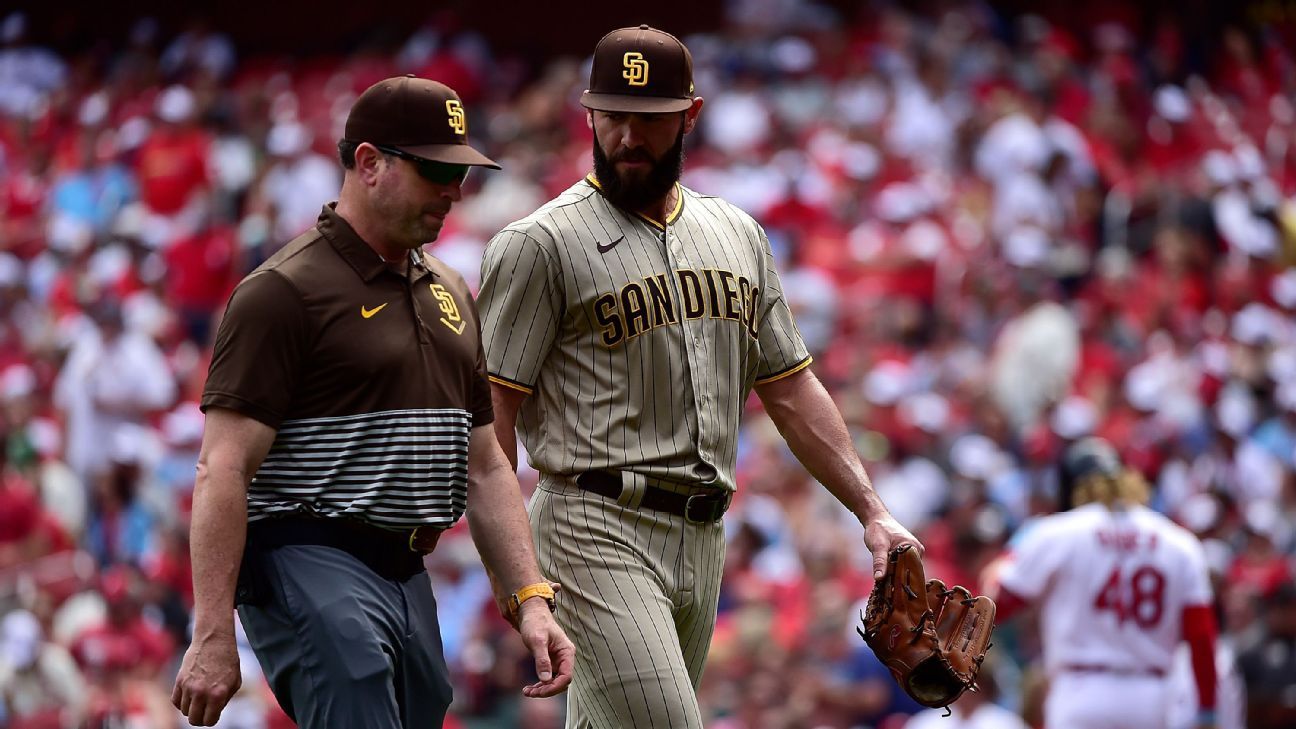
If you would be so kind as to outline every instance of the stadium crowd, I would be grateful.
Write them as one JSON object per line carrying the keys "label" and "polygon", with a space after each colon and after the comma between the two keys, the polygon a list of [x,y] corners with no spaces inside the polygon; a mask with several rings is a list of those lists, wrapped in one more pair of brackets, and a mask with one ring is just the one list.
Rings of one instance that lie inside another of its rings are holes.
{"label": "stadium crowd", "polygon": [[[1296,64],[1281,26],[1224,26],[1196,38],[1171,16],[1148,24],[1116,3],[1094,3],[1093,20],[1071,31],[1038,16],[1003,17],[979,2],[949,2],[924,15],[880,5],[846,18],[808,2],[765,3],[739,2],[724,30],[687,37],[705,110],[688,144],[684,184],[735,202],[766,226],[815,369],[844,411],[876,486],[895,515],[926,543],[928,574],[978,590],[981,573],[1023,521],[1053,508],[1055,458],[1064,444],[1092,433],[1109,438],[1155,487],[1154,506],[1200,536],[1209,558],[1223,631],[1221,727],[1278,727],[1296,722],[1296,232]],[[587,172],[591,139],[577,99],[589,71],[580,58],[550,58],[538,66],[443,18],[416,30],[395,47],[301,60],[242,58],[231,39],[203,23],[172,30],[141,19],[127,37],[77,56],[50,52],[20,13],[0,19],[0,701],[0,727],[179,727],[169,691],[189,630],[188,509],[204,416],[197,409],[216,319],[237,280],[313,221],[341,184],[334,144],[356,93],[383,77],[409,72],[448,83],[466,100],[472,135],[505,170],[474,173],[432,252],[476,281],[485,240]],[[719,624],[699,698],[716,729],[900,727],[925,721],[852,630],[872,579],[858,524],[803,472],[762,413],[752,411],[742,427],[738,495],[726,519],[729,545]],[[429,558],[457,700],[449,727],[560,727],[562,700],[521,700],[528,656],[491,601],[488,580],[466,533],[456,528]],[[1028,624],[1002,628],[984,674],[987,689],[962,701],[944,728],[993,714],[997,726],[1039,725],[1038,642]],[[245,650],[243,687],[220,727],[289,727]],[[1180,723],[1195,716],[1185,658]]]}

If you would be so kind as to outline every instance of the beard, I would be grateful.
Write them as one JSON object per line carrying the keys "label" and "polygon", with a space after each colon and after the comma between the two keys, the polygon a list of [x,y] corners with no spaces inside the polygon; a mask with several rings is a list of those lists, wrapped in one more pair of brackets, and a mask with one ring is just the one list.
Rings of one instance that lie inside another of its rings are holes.
{"label": "beard", "polygon": [[[593,143],[594,170],[605,197],[615,205],[625,210],[638,211],[660,201],[680,179],[684,160],[683,140],[684,130],[682,125],[676,141],[659,159],[653,160],[645,150],[624,150],[609,158],[604,152],[595,135]],[[624,176],[616,169],[616,162],[627,160],[648,161],[652,164],[646,173],[627,172]]]}

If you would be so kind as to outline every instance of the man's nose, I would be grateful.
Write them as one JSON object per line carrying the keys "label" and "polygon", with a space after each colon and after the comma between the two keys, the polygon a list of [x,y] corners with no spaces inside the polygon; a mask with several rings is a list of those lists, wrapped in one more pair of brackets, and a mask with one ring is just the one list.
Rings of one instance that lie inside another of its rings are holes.
{"label": "man's nose", "polygon": [[636,149],[642,146],[644,142],[644,136],[634,124],[626,122],[621,131],[621,146],[627,149]]}

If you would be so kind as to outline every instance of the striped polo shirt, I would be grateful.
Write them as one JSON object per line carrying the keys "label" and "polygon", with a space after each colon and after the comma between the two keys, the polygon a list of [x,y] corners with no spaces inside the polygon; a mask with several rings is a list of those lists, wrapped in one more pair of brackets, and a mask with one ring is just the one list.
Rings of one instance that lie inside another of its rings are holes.
{"label": "striped polo shirt", "polygon": [[249,521],[287,514],[354,518],[385,528],[450,527],[466,507],[468,445],[472,428],[492,423],[493,415],[476,308],[464,280],[444,263],[421,251],[412,251],[404,273],[386,264],[329,205],[323,210],[316,227],[292,241],[238,284],[220,324],[201,407],[234,410],[277,429],[274,443],[252,480],[248,493]]}
{"label": "striped polo shirt", "polygon": [[749,215],[723,200],[678,185],[678,202],[664,223],[616,207],[602,195],[592,174],[528,216],[497,233],[485,251],[479,300],[491,380],[527,394],[519,412],[518,428],[534,468],[546,473],[573,476],[592,469],[624,470],[661,480],[734,489],[739,423],[752,386],[782,379],[807,367],[812,360],[792,318],[764,231]]}

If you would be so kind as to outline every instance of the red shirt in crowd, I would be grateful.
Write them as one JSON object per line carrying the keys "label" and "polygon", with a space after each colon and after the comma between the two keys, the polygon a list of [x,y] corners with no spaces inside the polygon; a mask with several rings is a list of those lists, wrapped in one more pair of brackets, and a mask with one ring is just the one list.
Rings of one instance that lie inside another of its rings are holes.
{"label": "red shirt in crowd", "polygon": [[140,617],[135,617],[122,624],[107,622],[84,631],[74,641],[71,647],[72,655],[83,669],[96,674],[137,673],[153,675],[173,657],[175,648],[173,639],[163,630]]}
{"label": "red shirt in crowd", "polygon": [[41,511],[40,505],[35,491],[27,481],[13,474],[5,476],[0,486],[0,545],[13,543],[24,539],[31,535],[38,525]]}
{"label": "red shirt in crowd", "polygon": [[137,170],[142,200],[151,211],[166,215],[177,213],[184,208],[194,194],[207,185],[208,138],[199,129],[168,128],[164,127],[151,135],[141,147],[137,162]]}
{"label": "red shirt in crowd", "polygon": [[1293,576],[1287,562],[1280,553],[1273,552],[1268,554],[1260,553],[1243,553],[1230,565],[1227,575],[1228,584],[1239,590],[1263,597],[1267,597],[1273,594],[1279,586],[1290,581]]}
{"label": "red shirt in crowd", "polygon": [[213,311],[223,305],[236,282],[234,277],[237,245],[234,230],[225,226],[215,226],[175,242],[164,254],[167,272],[167,298],[169,303],[182,310],[191,311]]}
{"label": "red shirt in crowd", "polygon": [[44,247],[44,228],[42,214],[49,188],[48,179],[42,174],[37,174],[29,170],[18,170],[12,174],[0,175],[0,233],[4,239],[3,248],[27,260],[37,255]]}

